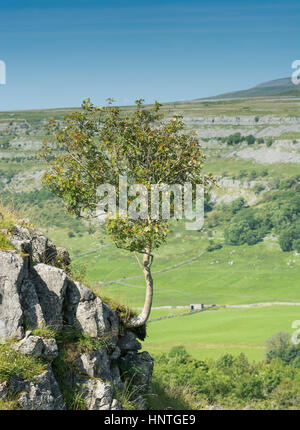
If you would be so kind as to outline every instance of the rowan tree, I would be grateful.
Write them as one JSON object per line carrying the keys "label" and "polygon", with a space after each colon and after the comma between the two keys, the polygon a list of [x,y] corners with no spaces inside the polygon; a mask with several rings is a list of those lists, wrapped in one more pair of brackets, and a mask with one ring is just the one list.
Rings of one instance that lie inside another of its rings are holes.
{"label": "rowan tree", "polygon": [[[204,155],[201,151],[198,138],[194,135],[184,131],[184,123],[181,116],[176,115],[169,119],[164,119],[160,109],[162,105],[157,102],[149,109],[143,104],[143,100],[137,100],[135,108],[128,113],[110,103],[105,107],[96,107],[87,98],[82,105],[82,109],[66,116],[63,126],[58,128],[54,120],[50,120],[50,127],[54,129],[55,143],[45,143],[41,156],[47,160],[48,168],[42,180],[54,194],[63,199],[69,212],[78,216],[95,211],[102,199],[97,191],[101,184],[110,184],[116,188],[117,201],[119,197],[118,185],[120,176],[127,178],[128,188],[132,184],[140,184],[144,186],[150,199],[152,184],[182,185],[186,183],[207,185],[213,179],[202,174]],[[153,260],[153,251],[166,241],[169,230],[168,220],[151,218],[150,209],[144,219],[130,219],[121,215],[117,204],[117,213],[111,214],[106,208],[106,231],[116,246],[134,253],[144,274],[146,285],[146,295],[143,311],[137,316],[132,318],[126,326],[131,327],[139,327],[147,321],[151,310],[153,294],[153,282],[151,271]],[[128,196],[128,205],[133,202],[134,196]],[[173,200],[171,196],[171,209]]]}

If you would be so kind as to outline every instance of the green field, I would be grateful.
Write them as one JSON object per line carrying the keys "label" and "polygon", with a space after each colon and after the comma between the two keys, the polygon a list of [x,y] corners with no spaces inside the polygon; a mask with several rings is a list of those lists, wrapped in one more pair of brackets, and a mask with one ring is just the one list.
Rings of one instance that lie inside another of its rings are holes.
{"label": "green field", "polygon": [[[193,303],[218,304],[242,304],[277,301],[300,302],[300,291],[298,287],[300,272],[300,257],[293,252],[282,252],[276,240],[269,238],[253,246],[244,245],[240,246],[233,246],[225,245],[222,249],[211,252],[205,252],[209,243],[207,234],[194,231],[184,231],[184,223],[176,223],[167,243],[154,253],[153,273],[154,281],[154,306],[178,306]],[[73,256],[73,261],[86,264],[88,279],[102,295],[109,296],[135,307],[143,306],[144,294],[144,280],[134,256],[127,252],[118,249],[104,237],[100,239],[97,233],[93,236],[86,234],[80,237],[70,238],[62,231],[57,231],[53,234],[49,231],[49,235],[55,242],[67,247]],[[101,239],[106,246],[99,250],[99,243]],[[83,256],[76,258],[79,252]],[[221,231],[216,234],[221,237]],[[189,262],[192,257],[196,259]],[[181,265],[173,268],[177,264]]]}
{"label": "green field", "polygon": [[[264,306],[256,308],[240,309],[225,309],[209,310],[188,316],[179,317],[150,322],[147,329],[148,335],[142,346],[152,354],[160,352],[168,352],[173,346],[184,345],[188,353],[196,358],[202,359],[210,357],[217,358],[226,353],[236,355],[242,352],[251,360],[259,361],[264,358],[264,344],[267,338],[280,331],[294,332],[291,326],[293,321],[300,319],[300,306]],[[161,316],[161,311],[152,310],[151,317],[156,317],[158,311]]]}

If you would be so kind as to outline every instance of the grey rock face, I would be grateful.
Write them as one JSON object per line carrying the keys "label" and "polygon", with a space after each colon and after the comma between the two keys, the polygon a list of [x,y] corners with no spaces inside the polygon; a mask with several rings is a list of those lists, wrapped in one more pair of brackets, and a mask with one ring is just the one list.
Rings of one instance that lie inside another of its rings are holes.
{"label": "grey rock face", "polygon": [[74,365],[79,374],[86,375],[90,377],[98,378],[105,382],[111,381],[110,363],[108,355],[106,349],[102,348],[97,350],[90,353],[86,353],[82,354],[75,360]]}
{"label": "grey rock face", "polygon": [[111,383],[114,388],[118,388],[122,390],[124,386],[124,384],[121,378],[120,370],[118,366],[116,365],[111,365],[110,371],[111,377]]}
{"label": "grey rock face", "polygon": [[31,272],[31,279],[35,286],[40,305],[43,313],[46,324],[60,327],[63,323],[63,306],[67,284],[67,275],[60,269],[46,265],[41,263],[34,266]]}
{"label": "grey rock face", "polygon": [[127,330],[125,334],[120,337],[118,344],[119,348],[124,351],[136,351],[141,349],[142,347],[140,343],[136,338],[136,337],[133,332],[132,332],[129,330]]}
{"label": "grey rock face", "polygon": [[151,379],[153,371],[154,361],[148,352],[145,351],[141,353],[130,351],[122,357],[124,363],[128,364],[132,370],[133,377],[132,379],[133,383],[137,386],[140,394],[145,393],[149,390],[150,386]]}
{"label": "grey rock face", "polygon": [[119,347],[117,345],[110,356],[111,361],[112,360],[116,360],[115,361],[121,356],[121,351]]}
{"label": "grey rock face", "polygon": [[18,398],[18,402],[22,409],[27,410],[61,410],[65,409],[65,406],[60,389],[54,377],[51,367],[45,372],[40,375],[35,377],[33,381],[25,381],[28,383],[22,386],[16,387],[16,391],[23,391],[21,395]]}
{"label": "grey rock face", "polygon": [[56,256],[56,248],[54,244],[45,236],[39,232],[30,230],[25,227],[21,225],[15,225],[15,226],[11,233],[10,237],[10,241],[17,250],[30,254],[34,262],[39,263],[43,262],[47,264],[50,264]]}
{"label": "grey rock face", "polygon": [[22,326],[23,322],[23,314],[20,302],[20,291],[21,283],[28,273],[28,260],[19,255],[16,251],[8,251],[6,252],[0,252],[0,338],[5,338],[14,336],[18,337],[22,337],[24,333],[24,330]]}
{"label": "grey rock face", "polygon": [[8,383],[6,382],[2,382],[4,383],[0,383],[0,399],[6,396],[8,392]]}
{"label": "grey rock face", "polygon": [[32,329],[45,324],[60,327],[65,323],[75,326],[93,337],[108,336],[112,344],[116,344],[119,331],[119,321],[116,313],[105,304],[90,289],[79,283],[73,283],[62,269],[41,263],[28,268],[29,263],[28,258],[24,258],[15,251],[0,252],[0,337],[5,338],[15,336],[22,337],[24,333],[23,327],[25,324]]}
{"label": "grey rock face", "polygon": [[42,338],[37,336],[28,336],[30,337],[26,337],[17,343],[12,345],[12,348],[19,352],[23,354],[29,354],[37,358],[41,357],[44,346],[44,344]]}
{"label": "grey rock face", "polygon": [[18,224],[22,226],[24,225],[28,225],[30,224],[30,220],[27,218],[23,219],[19,219],[18,221]]}
{"label": "grey rock face", "polygon": [[9,394],[14,395],[21,392],[29,392],[30,388],[30,382],[29,380],[25,380],[20,377],[11,377],[9,381]]}
{"label": "grey rock face", "polygon": [[36,290],[35,286],[31,280],[25,279],[22,284],[20,290],[20,303],[23,310],[24,321],[27,326],[33,328],[37,327],[37,326],[46,324],[44,316],[39,300]]}
{"label": "grey rock face", "polygon": [[95,380],[89,379],[82,379],[79,380],[81,388],[82,396],[86,403],[89,410],[110,410],[113,400],[113,396],[112,387],[108,384],[106,384],[98,380],[94,379]]}
{"label": "grey rock face", "polygon": [[108,335],[111,337],[117,336],[119,331],[119,323],[117,315],[98,297],[89,289],[80,283],[76,282],[75,284],[69,280],[67,292],[67,320],[69,324],[74,325],[82,329],[92,337],[104,336]]}
{"label": "grey rock face", "polygon": [[61,247],[56,247],[57,256],[57,260],[65,266],[66,266],[70,265],[71,261],[70,256],[68,252],[65,248]]}
{"label": "grey rock face", "polygon": [[64,265],[66,266],[70,264],[70,257],[68,251],[64,248],[55,246],[52,241],[40,232],[36,231],[30,230],[22,225],[15,225],[10,235],[9,240],[16,249],[24,253],[29,253],[34,263],[44,263],[50,265],[56,265],[58,260]]}
{"label": "grey rock face", "polygon": [[115,399],[114,399],[111,405],[111,408],[109,409],[114,410],[122,410],[122,407],[120,403]]}
{"label": "grey rock face", "polygon": [[43,349],[42,354],[45,360],[52,362],[58,355],[58,347],[56,342],[55,339],[43,339],[43,343],[44,345]]}
{"label": "grey rock face", "polygon": [[58,355],[58,347],[55,339],[44,339],[38,336],[31,335],[31,332],[26,332],[26,336],[20,341],[10,346],[17,351],[23,354],[29,354],[36,358],[42,358],[50,362],[54,360]]}

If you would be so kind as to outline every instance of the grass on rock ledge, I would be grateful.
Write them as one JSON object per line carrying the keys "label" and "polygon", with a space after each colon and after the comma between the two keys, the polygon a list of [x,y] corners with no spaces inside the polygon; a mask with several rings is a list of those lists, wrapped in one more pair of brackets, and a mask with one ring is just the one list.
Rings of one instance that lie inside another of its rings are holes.
{"label": "grass on rock ledge", "polygon": [[[18,219],[20,219],[20,217],[13,209],[6,207],[5,207],[0,204],[0,250],[13,250],[14,248],[10,242],[9,239],[9,233],[13,230],[14,226],[18,223]],[[27,227],[33,227],[30,225],[24,225]]]}
{"label": "grass on rock ledge", "polygon": [[19,352],[11,348],[12,344],[17,341],[14,339],[10,339],[4,343],[0,343],[0,382],[8,381],[14,377],[20,377],[24,379],[32,379],[33,377],[42,373],[47,370],[48,364],[41,359],[38,359],[30,355],[26,355]]}

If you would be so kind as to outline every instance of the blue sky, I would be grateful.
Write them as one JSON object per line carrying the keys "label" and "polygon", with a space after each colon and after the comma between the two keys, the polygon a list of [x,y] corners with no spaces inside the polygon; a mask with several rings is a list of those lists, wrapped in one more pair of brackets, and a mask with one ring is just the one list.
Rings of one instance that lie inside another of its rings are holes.
{"label": "blue sky", "polygon": [[248,88],[264,81],[290,76],[292,60],[300,59],[299,29],[300,23],[300,0],[245,1],[157,0],[150,1],[118,0],[26,1],[11,0],[0,5],[0,60],[5,61],[7,68],[7,85],[0,85],[0,110],[19,109],[31,109],[79,106],[85,97],[89,97],[97,104],[103,104],[108,97],[114,97],[119,104],[132,104],[136,98],[144,98],[148,103],[157,100],[162,102],[192,99],[214,95],[223,92]]}

